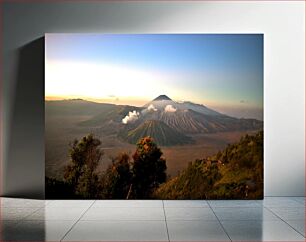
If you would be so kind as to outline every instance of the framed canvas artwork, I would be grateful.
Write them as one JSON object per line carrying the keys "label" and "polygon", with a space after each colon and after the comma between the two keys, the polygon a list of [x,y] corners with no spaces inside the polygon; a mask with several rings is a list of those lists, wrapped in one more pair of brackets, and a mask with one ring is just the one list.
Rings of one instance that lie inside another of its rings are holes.
{"label": "framed canvas artwork", "polygon": [[45,34],[45,141],[46,149],[45,164],[46,198],[69,199],[263,199],[263,34]]}

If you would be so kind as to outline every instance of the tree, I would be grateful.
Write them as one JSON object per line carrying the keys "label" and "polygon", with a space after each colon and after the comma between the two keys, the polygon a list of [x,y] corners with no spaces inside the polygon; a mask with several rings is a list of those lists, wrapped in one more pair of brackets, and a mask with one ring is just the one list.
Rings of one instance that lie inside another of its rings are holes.
{"label": "tree", "polygon": [[101,190],[102,192],[101,197],[103,198],[122,199],[126,199],[128,195],[132,180],[132,174],[130,166],[130,159],[129,155],[125,153],[120,153],[116,158],[112,159],[112,163],[107,169],[105,173],[101,179]]}
{"label": "tree", "polygon": [[46,177],[45,178],[45,193],[46,199],[65,199],[69,198],[72,199],[76,198],[75,196],[73,187],[71,187],[71,185],[61,180],[58,180],[54,178]]}
{"label": "tree", "polygon": [[69,183],[74,189],[75,194],[80,196],[84,198],[92,198],[97,196],[97,192],[98,176],[95,171],[101,159],[103,152],[99,148],[102,142],[91,134],[90,135],[83,137],[80,141],[76,140],[71,144],[70,152],[71,164],[65,167],[65,171],[64,176],[65,181]]}
{"label": "tree", "polygon": [[163,155],[161,151],[154,142],[152,138],[148,136],[143,138],[137,143],[137,147],[135,152],[133,155],[133,161],[132,168],[133,178],[131,188],[131,197],[136,199],[143,198],[149,198],[154,190],[162,183],[166,181],[166,160],[160,157]]}

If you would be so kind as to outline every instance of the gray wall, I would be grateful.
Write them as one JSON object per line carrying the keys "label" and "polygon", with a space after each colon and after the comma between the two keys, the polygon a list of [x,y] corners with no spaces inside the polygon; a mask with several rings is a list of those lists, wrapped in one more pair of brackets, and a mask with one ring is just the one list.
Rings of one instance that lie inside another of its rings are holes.
{"label": "gray wall", "polygon": [[138,2],[77,2],[31,3],[3,3],[3,10],[3,113],[1,122],[3,127],[2,178],[3,190],[1,195],[10,196],[40,197],[44,196],[44,77],[43,64],[44,66],[43,37],[45,33],[103,32],[112,33],[252,33],[264,33],[265,45],[264,105],[265,137],[265,196],[297,196],[304,195],[305,159],[305,110],[305,94],[304,71],[305,63],[304,2],[242,2],[238,1],[210,2],[206,1],[200,2]]}

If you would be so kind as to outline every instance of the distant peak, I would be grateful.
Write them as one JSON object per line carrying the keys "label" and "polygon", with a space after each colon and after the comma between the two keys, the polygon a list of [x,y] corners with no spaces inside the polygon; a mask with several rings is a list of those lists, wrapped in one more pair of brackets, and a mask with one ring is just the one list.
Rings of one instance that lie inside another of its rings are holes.
{"label": "distant peak", "polygon": [[80,98],[75,98],[73,99],[66,99],[64,100],[71,101],[86,101]]}
{"label": "distant peak", "polygon": [[152,100],[155,101],[168,100],[172,101],[171,100],[167,95],[161,95]]}

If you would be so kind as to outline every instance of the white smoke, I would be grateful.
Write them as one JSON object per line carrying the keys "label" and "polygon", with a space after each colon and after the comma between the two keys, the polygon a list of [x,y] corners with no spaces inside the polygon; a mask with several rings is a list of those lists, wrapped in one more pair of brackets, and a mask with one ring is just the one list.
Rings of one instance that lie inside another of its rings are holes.
{"label": "white smoke", "polygon": [[167,105],[164,110],[166,111],[164,112],[176,112],[177,109],[171,105]]}
{"label": "white smoke", "polygon": [[154,106],[153,104],[150,104],[147,109],[149,110],[147,111],[157,111],[157,110]]}
{"label": "white smoke", "polygon": [[129,114],[125,116],[122,120],[122,123],[125,124],[129,123],[134,122],[138,119],[140,114],[135,109],[133,112],[129,112]]}

